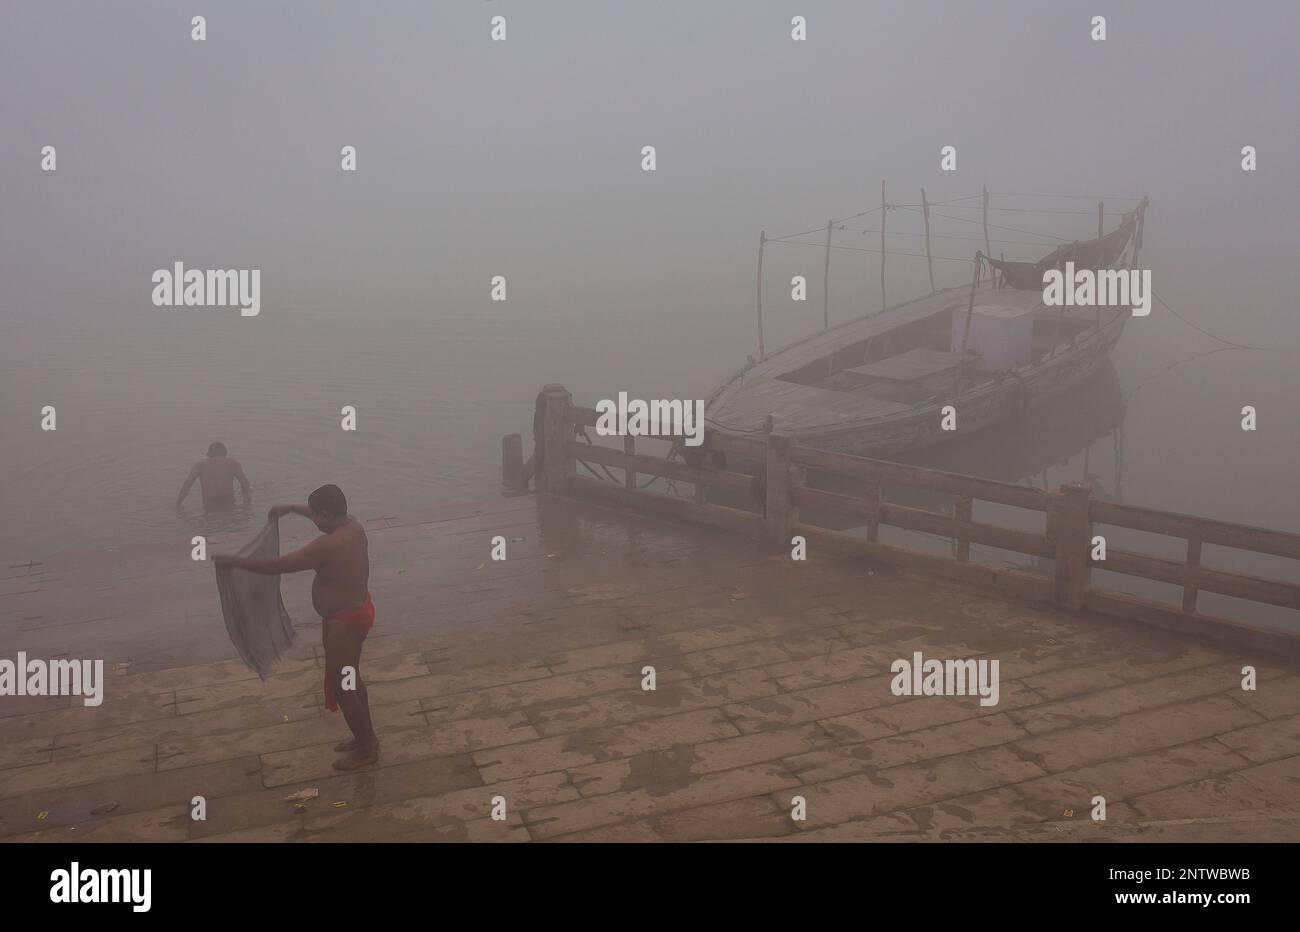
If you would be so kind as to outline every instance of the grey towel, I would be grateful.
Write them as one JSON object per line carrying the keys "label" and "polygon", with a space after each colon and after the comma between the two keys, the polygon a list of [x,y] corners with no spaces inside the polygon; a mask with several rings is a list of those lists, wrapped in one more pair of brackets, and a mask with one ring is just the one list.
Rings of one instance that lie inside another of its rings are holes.
{"label": "grey towel", "polygon": [[[261,575],[244,570],[217,567],[216,578],[225,623],[232,642],[244,662],[264,680],[269,674],[274,664],[294,641],[295,633],[291,619],[282,602],[278,575]],[[267,524],[255,538],[238,552],[239,557],[261,560],[278,558],[279,554],[278,522],[272,521]]]}

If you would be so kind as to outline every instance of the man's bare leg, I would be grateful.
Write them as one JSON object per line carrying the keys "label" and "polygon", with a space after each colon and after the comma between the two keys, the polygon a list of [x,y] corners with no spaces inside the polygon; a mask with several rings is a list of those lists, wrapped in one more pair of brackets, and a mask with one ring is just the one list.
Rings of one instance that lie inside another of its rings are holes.
{"label": "man's bare leg", "polygon": [[[349,753],[334,762],[335,769],[350,770],[365,766],[376,761],[378,757],[378,741],[373,729],[368,703],[368,694],[360,673],[360,656],[365,636],[340,623],[326,620],[323,624],[323,638],[327,674],[330,678],[338,705],[354,737],[352,741],[344,741],[335,749]],[[343,667],[351,666],[356,672],[354,689],[342,689]]]}

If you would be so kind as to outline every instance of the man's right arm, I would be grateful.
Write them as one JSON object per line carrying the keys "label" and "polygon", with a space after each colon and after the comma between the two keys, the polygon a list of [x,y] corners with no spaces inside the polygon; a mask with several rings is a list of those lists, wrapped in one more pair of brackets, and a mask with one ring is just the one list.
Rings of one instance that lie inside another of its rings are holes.
{"label": "man's right arm", "polygon": [[242,569],[261,575],[277,575],[319,568],[326,560],[331,551],[331,544],[327,538],[320,537],[296,551],[277,558],[259,560],[243,558],[233,554],[213,555],[212,559],[217,566],[235,569]]}
{"label": "man's right arm", "polygon": [[193,484],[199,476],[200,470],[200,464],[196,463],[192,468],[178,495],[176,504],[179,508],[187,496]]}

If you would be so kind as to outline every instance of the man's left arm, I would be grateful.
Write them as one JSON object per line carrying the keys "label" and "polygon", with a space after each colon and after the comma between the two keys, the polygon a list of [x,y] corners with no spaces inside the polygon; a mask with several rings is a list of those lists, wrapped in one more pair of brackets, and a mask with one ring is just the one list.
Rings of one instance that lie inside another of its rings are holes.
{"label": "man's left arm", "polygon": [[241,487],[242,493],[247,496],[250,491],[250,484],[244,472],[241,464],[237,461],[233,461],[233,467],[234,475]]}

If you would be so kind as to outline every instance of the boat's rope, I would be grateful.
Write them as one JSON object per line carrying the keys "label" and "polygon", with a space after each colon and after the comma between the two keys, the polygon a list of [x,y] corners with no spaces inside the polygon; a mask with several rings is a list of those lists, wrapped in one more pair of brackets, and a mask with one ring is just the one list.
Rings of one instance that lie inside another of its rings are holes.
{"label": "boat's rope", "polygon": [[1026,193],[1016,192],[989,192],[989,197],[1019,197],[1044,198],[1081,199],[1095,201],[1116,201],[1125,200],[1142,201],[1142,196],[1087,195]]}
{"label": "boat's rope", "polygon": [[1184,317],[1176,311],[1162,298],[1152,290],[1153,297],[1167,310],[1179,320],[1191,328],[1220,343],[1226,348],[1260,351],[1285,352],[1293,352],[1289,348],[1263,347],[1237,343],[1218,336],[1203,328]]}
{"label": "boat's rope", "polygon": [[[1040,247],[1048,245],[1037,241],[1029,241],[991,238],[988,242],[1009,245],[1022,245]],[[931,233],[930,238],[942,238],[978,242],[984,242],[984,238],[980,236],[971,236]],[[903,231],[893,231],[885,230],[887,236],[904,236],[916,238],[924,238],[926,234]],[[880,234],[880,229],[867,229],[848,227],[838,227],[835,229],[864,234]],[[814,245],[820,245],[824,248],[824,243]]]}
{"label": "boat's rope", "polygon": [[[989,223],[988,228],[1052,239],[1062,243],[1069,242],[1072,240],[1052,234]],[[949,215],[931,211],[931,219],[937,217],[958,222],[981,225],[981,221],[974,219]]]}
{"label": "boat's rope", "polygon": [[1142,388],[1149,383],[1178,367],[1188,362],[1221,352],[1234,350],[1240,348],[1231,346],[1220,346],[1178,360],[1160,369],[1136,385],[1128,392],[1123,395],[1122,401],[1127,402]]}
{"label": "boat's rope", "polygon": [[1235,350],[1293,353],[1294,349],[1283,347],[1264,347],[1234,342],[1221,337],[1199,326],[1181,315],[1153,290],[1152,295],[1162,306],[1181,322],[1205,336],[1221,344],[1220,346],[1185,357],[1163,367],[1136,385],[1122,397],[1124,401],[1130,400],[1138,391],[1149,383],[1188,362],[1203,358],[1221,352]]}
{"label": "boat's rope", "polygon": [[[886,250],[887,256],[898,256],[918,258],[931,258],[935,260],[946,260],[967,263],[971,261],[970,257],[951,257],[938,255],[928,256],[924,254],[916,254],[892,250]],[[828,248],[825,243],[810,243],[785,240],[769,240],[768,244],[804,246],[822,249]],[[878,254],[882,251],[874,248],[844,246],[831,244],[830,249]]]}
{"label": "boat's rope", "polygon": [[[590,445],[595,445],[586,432],[585,428],[581,428],[575,427],[576,433]],[[603,464],[598,464],[608,480],[614,482],[620,481],[610,473],[608,467]],[[589,472],[598,479],[601,478],[591,467],[586,461],[579,460]]]}
{"label": "boat's rope", "polygon": [[[829,223],[833,228],[847,221],[870,215],[882,209],[877,206],[837,219],[830,220]],[[805,231],[766,238],[767,243],[815,233],[825,232],[826,226],[821,226]],[[983,194],[975,194],[939,201],[929,202],[929,206],[944,205],[954,205],[961,201],[981,198]],[[922,205],[902,204],[886,204],[887,209],[920,209]]]}
{"label": "boat's rope", "polygon": [[[1067,214],[1089,216],[1096,216],[1095,211],[1048,208],[1017,208],[997,207],[989,206],[988,211],[1027,213]],[[954,204],[949,207],[957,209],[982,210],[982,205],[958,205]]]}
{"label": "boat's rope", "polygon": [[[576,460],[593,476],[597,479],[603,481],[607,480],[616,483],[621,484],[623,480],[613,475],[605,464],[598,464],[604,473],[604,477],[597,473],[588,462],[579,458]],[[638,485],[637,489],[644,489],[664,478],[667,489],[674,495],[682,497],[678,491],[673,480],[659,476],[651,476],[648,480]],[[578,427],[574,432],[590,445],[594,446],[594,443],[584,429]],[[671,461],[676,458],[677,450],[674,446],[665,456],[666,460]]]}

